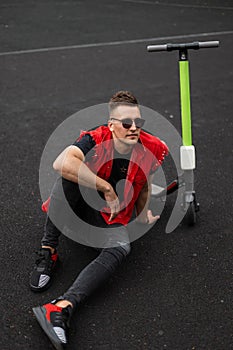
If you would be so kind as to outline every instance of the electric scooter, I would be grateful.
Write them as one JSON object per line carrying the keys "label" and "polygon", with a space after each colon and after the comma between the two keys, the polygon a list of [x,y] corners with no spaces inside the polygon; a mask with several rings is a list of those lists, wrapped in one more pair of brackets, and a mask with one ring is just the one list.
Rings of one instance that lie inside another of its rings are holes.
{"label": "electric scooter", "polygon": [[189,71],[188,50],[191,49],[197,50],[203,48],[215,48],[219,46],[219,41],[208,41],[206,42],[197,42],[187,43],[169,44],[151,45],[147,46],[147,51],[150,52],[166,51],[170,52],[175,50],[179,51],[179,73],[180,95],[181,124],[182,126],[182,146],[180,146],[180,166],[182,171],[180,175],[165,188],[152,184],[152,197],[161,198],[178,190],[178,194],[176,203],[178,204],[178,210],[173,210],[166,229],[167,232],[171,232],[180,221],[180,218],[185,220],[188,225],[194,225],[197,219],[196,214],[199,210],[199,206],[194,188],[194,174],[193,172],[196,167],[196,161],[195,148],[192,142],[191,108],[190,97],[190,82]]}

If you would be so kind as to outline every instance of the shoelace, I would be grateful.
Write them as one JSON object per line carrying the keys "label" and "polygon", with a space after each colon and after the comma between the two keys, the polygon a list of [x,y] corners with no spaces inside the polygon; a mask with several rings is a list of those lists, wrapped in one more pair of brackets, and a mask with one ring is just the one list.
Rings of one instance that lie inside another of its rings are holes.
{"label": "shoelace", "polygon": [[64,308],[61,312],[56,312],[56,316],[54,320],[53,325],[56,326],[56,325],[62,327],[64,329],[66,329],[68,325],[69,313],[69,311],[68,310]]}

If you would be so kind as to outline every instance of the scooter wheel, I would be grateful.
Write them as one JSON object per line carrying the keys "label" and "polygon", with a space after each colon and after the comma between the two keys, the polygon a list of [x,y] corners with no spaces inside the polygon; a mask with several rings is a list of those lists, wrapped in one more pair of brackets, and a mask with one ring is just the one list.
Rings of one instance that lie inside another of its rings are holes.
{"label": "scooter wheel", "polygon": [[194,202],[191,202],[184,218],[185,223],[189,226],[194,226],[197,220],[195,206]]}

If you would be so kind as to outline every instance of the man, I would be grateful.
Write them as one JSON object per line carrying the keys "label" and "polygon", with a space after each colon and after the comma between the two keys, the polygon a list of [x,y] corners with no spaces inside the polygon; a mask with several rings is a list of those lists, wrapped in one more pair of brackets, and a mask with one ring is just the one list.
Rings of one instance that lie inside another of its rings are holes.
{"label": "man", "polygon": [[[59,237],[65,222],[68,226],[70,222],[68,213],[64,209],[64,204],[66,200],[74,213],[90,225],[102,228],[105,234],[100,253],[91,263],[84,268],[70,288],[60,297],[45,305],[33,308],[36,318],[47,335],[57,349],[62,349],[67,342],[67,329],[72,312],[92,293],[110,277],[131,251],[127,226],[134,216],[140,224],[148,225],[155,223],[160,216],[154,216],[148,208],[153,174],[168,152],[167,146],[157,138],[142,130],[145,121],[141,118],[140,110],[137,99],[129,91],[119,91],[110,99],[109,106],[110,115],[108,125],[104,125],[82,133],[75,143],[67,148],[58,156],[53,165],[54,169],[61,175],[54,188],[49,203],[48,213],[42,245],[30,279],[30,286],[33,291],[43,291],[50,285],[52,274],[58,258],[57,249]],[[98,191],[105,203],[105,208],[100,209],[92,208],[84,199],[82,194],[83,189],[91,193]],[[124,184],[121,188],[116,186],[123,180]],[[71,228],[78,231],[79,227]],[[65,196],[62,200],[62,192]]]}

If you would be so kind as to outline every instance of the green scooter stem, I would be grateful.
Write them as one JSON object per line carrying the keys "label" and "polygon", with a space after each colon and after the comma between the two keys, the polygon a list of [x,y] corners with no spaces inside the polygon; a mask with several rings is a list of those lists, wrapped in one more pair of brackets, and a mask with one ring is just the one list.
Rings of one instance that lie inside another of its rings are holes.
{"label": "green scooter stem", "polygon": [[179,63],[180,85],[180,98],[181,110],[182,132],[183,145],[188,146],[192,145],[192,139],[191,118],[191,113],[190,92],[189,70],[189,61],[187,60],[180,60]]}

